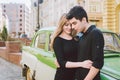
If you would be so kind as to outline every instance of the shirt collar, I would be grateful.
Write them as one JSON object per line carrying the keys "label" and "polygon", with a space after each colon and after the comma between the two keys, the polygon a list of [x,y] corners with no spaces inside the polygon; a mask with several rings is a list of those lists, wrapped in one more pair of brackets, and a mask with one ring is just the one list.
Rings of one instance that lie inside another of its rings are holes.
{"label": "shirt collar", "polygon": [[82,37],[83,33],[82,34],[81,32],[76,35],[80,37],[78,38]]}

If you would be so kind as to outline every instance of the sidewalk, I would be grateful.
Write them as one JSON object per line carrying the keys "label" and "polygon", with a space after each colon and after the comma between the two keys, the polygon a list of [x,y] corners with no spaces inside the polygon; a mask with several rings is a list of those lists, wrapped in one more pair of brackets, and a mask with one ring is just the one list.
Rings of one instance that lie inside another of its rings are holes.
{"label": "sidewalk", "polygon": [[0,72],[1,72],[0,76],[0,80],[25,80],[22,76],[22,71],[21,67],[16,65],[9,62],[8,62],[0,57]]}

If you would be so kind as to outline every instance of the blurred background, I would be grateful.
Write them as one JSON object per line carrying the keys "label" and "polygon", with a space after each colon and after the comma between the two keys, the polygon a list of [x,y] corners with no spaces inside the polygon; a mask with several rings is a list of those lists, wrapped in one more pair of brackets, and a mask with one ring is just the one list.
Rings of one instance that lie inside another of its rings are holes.
{"label": "blurred background", "polygon": [[97,27],[101,27],[107,29],[109,29],[119,34],[120,32],[120,0],[0,0],[0,31],[2,31],[4,25],[6,26],[9,33],[9,35],[16,37],[20,37],[20,36],[24,31],[30,39],[31,38],[32,38],[35,32],[41,28],[44,27],[53,26],[57,26],[58,21],[60,17],[63,13],[67,13],[70,9],[71,8],[76,5],[80,5],[84,7],[87,12],[89,17],[89,21],[91,24],[95,24]]}

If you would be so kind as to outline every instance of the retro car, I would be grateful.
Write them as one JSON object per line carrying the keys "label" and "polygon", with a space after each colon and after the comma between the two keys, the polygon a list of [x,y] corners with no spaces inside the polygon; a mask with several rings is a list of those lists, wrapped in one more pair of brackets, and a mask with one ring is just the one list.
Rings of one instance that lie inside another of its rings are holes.
{"label": "retro car", "polygon": [[[54,80],[54,78],[56,67],[54,63],[55,57],[54,53],[51,49],[49,43],[50,43],[50,39],[51,35],[54,31],[57,28],[55,27],[49,27],[41,29],[33,36],[32,42],[30,46],[24,46],[22,49],[22,57],[21,62],[23,74],[24,77],[25,75],[26,80]],[[101,71],[101,79],[104,80],[120,80],[120,40],[117,34],[108,30],[101,29],[102,32],[104,37],[105,42],[104,51],[104,65]]]}

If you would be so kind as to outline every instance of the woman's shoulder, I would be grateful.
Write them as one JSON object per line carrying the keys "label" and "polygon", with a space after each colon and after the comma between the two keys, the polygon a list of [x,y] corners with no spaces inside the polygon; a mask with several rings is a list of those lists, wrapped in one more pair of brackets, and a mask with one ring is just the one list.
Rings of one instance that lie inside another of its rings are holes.
{"label": "woman's shoulder", "polygon": [[57,40],[57,42],[61,41],[61,38],[60,37],[56,37],[54,41],[56,42]]}
{"label": "woman's shoulder", "polygon": [[54,39],[56,40],[60,40],[62,39],[58,36]]}
{"label": "woman's shoulder", "polygon": [[54,44],[54,46],[57,45],[61,45],[63,43],[60,37],[56,37],[54,40],[53,46]]}

